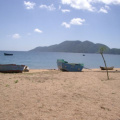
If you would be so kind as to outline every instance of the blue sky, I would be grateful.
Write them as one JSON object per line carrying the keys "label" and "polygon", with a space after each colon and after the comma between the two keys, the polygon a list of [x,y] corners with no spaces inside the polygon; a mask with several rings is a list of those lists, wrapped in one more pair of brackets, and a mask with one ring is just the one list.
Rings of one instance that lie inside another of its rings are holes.
{"label": "blue sky", "polygon": [[95,43],[101,43],[105,44],[111,48],[120,48],[120,0],[28,0],[30,1],[24,0],[0,0],[0,50],[7,50],[26,51],[34,48],[40,46],[50,46],[48,45],[58,44],[66,40],[78,40],[83,41],[88,40]]}

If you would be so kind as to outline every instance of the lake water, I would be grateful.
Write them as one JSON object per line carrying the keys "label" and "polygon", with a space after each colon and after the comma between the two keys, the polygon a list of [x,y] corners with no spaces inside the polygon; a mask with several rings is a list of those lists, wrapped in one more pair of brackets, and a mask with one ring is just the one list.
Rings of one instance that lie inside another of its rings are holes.
{"label": "lake water", "polygon": [[[84,53],[72,53],[54,52],[20,52],[16,51],[10,52],[4,51],[0,51],[0,64],[20,64],[26,65],[31,69],[57,69],[57,65],[56,63],[57,59],[63,59],[71,63],[83,63],[86,68],[99,68],[99,66],[104,66],[104,63],[102,58],[100,54],[86,54],[86,52],[84,57],[83,54]],[[120,68],[120,55],[118,55],[104,54],[105,59],[107,63],[107,66],[113,66],[117,68]],[[8,53],[12,53],[15,55],[11,56],[4,56],[4,52]]]}

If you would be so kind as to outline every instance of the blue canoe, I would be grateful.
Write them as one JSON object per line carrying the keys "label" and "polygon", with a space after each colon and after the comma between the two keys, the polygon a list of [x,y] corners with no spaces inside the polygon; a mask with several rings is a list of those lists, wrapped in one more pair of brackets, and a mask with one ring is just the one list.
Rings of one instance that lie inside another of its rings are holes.
{"label": "blue canoe", "polygon": [[29,68],[27,66],[23,65],[9,64],[0,64],[0,72],[7,73],[22,73],[24,70],[25,72],[29,71]]}
{"label": "blue canoe", "polygon": [[69,62],[62,60],[64,59],[58,59],[57,62],[58,69],[62,71],[76,72],[81,72],[84,66],[83,64],[71,63],[67,63]]}

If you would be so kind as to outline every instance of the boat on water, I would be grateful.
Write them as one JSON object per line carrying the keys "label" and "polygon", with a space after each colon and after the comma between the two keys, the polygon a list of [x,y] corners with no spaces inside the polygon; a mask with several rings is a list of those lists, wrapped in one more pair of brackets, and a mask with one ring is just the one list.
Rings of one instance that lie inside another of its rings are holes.
{"label": "boat on water", "polygon": [[13,54],[8,53],[4,53],[5,56],[13,56]]}
{"label": "boat on water", "polygon": [[113,66],[111,67],[101,67],[100,65],[100,69],[103,70],[113,70],[114,67]]}
{"label": "boat on water", "polygon": [[29,70],[29,69],[26,65],[22,65],[10,64],[0,64],[0,72],[5,73],[17,73],[28,72]]}
{"label": "boat on water", "polygon": [[69,63],[66,61],[63,60],[65,59],[58,59],[57,62],[58,69],[62,71],[75,72],[81,72],[84,66],[84,64],[76,63]]}

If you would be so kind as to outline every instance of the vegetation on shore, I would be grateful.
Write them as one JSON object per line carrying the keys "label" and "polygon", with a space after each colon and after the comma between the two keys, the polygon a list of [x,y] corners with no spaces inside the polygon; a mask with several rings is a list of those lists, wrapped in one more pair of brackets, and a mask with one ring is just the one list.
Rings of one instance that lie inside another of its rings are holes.
{"label": "vegetation on shore", "polygon": [[42,52],[65,52],[80,53],[98,53],[100,47],[101,48],[103,46],[108,50],[103,53],[111,54],[120,54],[120,49],[116,49],[116,48],[111,49],[107,46],[103,44],[98,43],[96,44],[92,42],[88,41],[86,41],[82,42],[78,40],[74,41],[65,41],[59,44],[49,46],[41,47],[37,47],[29,51]]}

